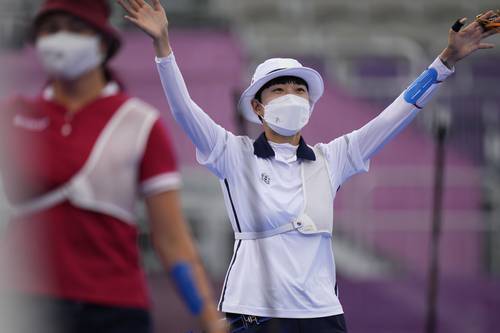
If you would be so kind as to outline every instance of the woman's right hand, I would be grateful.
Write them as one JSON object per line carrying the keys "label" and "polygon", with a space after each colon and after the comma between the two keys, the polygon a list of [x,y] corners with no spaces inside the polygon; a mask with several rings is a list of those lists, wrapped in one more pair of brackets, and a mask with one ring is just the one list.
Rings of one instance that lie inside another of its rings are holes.
{"label": "woman's right hand", "polygon": [[166,56],[171,52],[168,37],[168,20],[164,9],[159,0],[152,0],[152,6],[143,0],[117,0],[127,13],[129,14],[124,17],[146,33],[153,39],[157,53],[157,56],[162,57]]}

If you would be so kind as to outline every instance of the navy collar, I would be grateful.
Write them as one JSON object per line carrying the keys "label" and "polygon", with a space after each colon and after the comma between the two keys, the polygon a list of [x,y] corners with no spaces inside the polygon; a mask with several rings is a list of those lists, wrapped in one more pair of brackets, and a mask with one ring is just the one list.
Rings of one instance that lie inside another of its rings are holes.
{"label": "navy collar", "polygon": [[[268,141],[264,133],[262,133],[257,140],[256,139],[253,145],[254,147],[254,153],[257,157],[262,158],[267,158],[274,157],[275,153]],[[297,151],[297,158],[299,158],[313,161],[317,160],[314,151],[309,147],[301,136],[299,141],[299,145]]]}

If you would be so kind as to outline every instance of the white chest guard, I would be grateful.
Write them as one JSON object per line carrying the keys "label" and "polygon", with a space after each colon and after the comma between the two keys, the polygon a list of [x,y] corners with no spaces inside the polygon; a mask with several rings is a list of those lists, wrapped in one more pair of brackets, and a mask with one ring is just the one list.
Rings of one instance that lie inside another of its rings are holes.
{"label": "white chest guard", "polygon": [[129,99],[115,113],[101,132],[84,166],[64,185],[24,204],[14,207],[12,216],[21,216],[41,211],[54,206],[67,200],[77,207],[109,215],[128,223],[133,224],[135,215],[134,211],[135,203],[138,194],[137,173],[138,165],[142,157],[150,130],[158,117],[158,112],[146,104],[136,99]]}
{"label": "white chest guard", "polygon": [[264,238],[273,236],[295,230],[303,234],[323,234],[331,236],[333,227],[333,195],[331,187],[328,166],[327,162],[322,153],[319,149],[313,148],[316,157],[316,161],[311,161],[303,160],[301,164],[301,172],[304,201],[304,207],[302,212],[298,217],[286,224],[280,226],[274,229],[258,232],[235,232],[235,239],[242,239],[247,240]]}

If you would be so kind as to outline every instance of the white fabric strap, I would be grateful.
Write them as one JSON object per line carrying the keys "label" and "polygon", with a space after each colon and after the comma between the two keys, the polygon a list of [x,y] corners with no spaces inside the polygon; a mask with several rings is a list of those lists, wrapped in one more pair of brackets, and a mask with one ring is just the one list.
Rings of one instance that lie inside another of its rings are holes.
{"label": "white fabric strap", "polygon": [[54,206],[66,200],[68,189],[65,185],[34,199],[25,204],[13,206],[9,214],[13,217],[18,217],[22,215],[32,214],[33,213],[45,209],[45,208]]}
{"label": "white fabric strap", "polygon": [[252,240],[271,237],[280,234],[292,231],[293,230],[297,229],[294,223],[292,222],[280,226],[274,229],[258,232],[235,232],[235,239],[240,240]]}
{"label": "white fabric strap", "polygon": [[303,162],[301,166],[301,174],[303,186],[304,200],[304,211],[292,221],[273,229],[257,232],[235,232],[235,239],[240,240],[252,240],[266,238],[296,230],[301,233],[306,235],[315,234],[323,234],[327,236],[331,236],[333,224],[333,213],[331,207],[333,200],[328,172],[327,168],[327,164],[322,154],[318,149],[314,149],[317,159],[316,161],[307,162]]}
{"label": "white fabric strap", "polygon": [[12,207],[11,216],[18,217],[47,209],[67,200],[76,207],[112,216],[126,223],[135,224],[135,202],[137,194],[137,166],[143,154],[151,128],[158,117],[158,112],[139,100],[131,98],[118,109],[101,132],[92,150],[83,167],[67,182],[60,187],[18,206]]}

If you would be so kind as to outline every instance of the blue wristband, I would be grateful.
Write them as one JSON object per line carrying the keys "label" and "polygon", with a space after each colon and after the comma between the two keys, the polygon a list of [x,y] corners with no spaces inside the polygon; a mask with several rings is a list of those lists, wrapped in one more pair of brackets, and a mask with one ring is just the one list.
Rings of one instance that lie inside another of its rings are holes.
{"label": "blue wristband", "polygon": [[194,315],[199,315],[203,308],[203,301],[199,293],[195,282],[193,276],[192,272],[191,267],[188,263],[184,262],[178,262],[171,268],[170,272],[170,276],[182,298],[186,304],[190,312]]}

